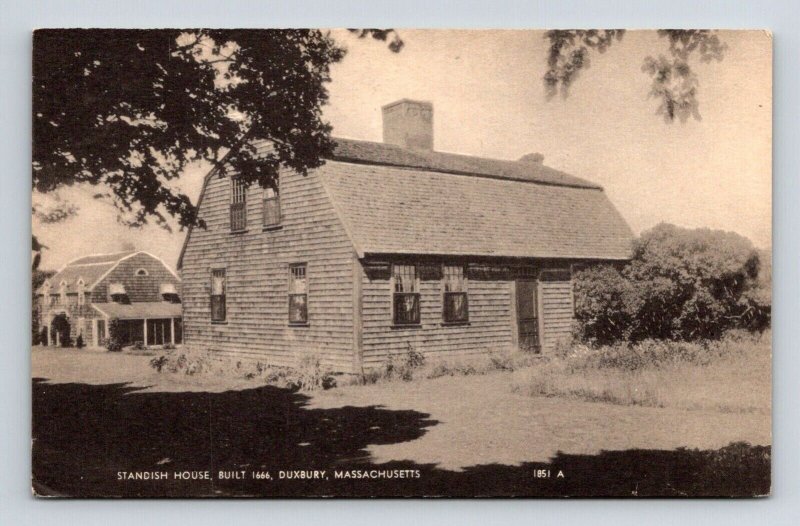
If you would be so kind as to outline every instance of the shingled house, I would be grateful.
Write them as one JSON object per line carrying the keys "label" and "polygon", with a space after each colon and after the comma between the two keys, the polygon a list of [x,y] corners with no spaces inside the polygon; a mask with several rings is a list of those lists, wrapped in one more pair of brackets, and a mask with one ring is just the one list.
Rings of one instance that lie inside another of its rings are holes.
{"label": "shingled house", "polygon": [[73,344],[81,334],[85,346],[101,347],[109,333],[109,324],[115,319],[119,325],[119,335],[124,345],[140,342],[147,345],[176,344],[182,342],[182,323],[179,293],[180,279],[162,260],[148,253],[139,251],[128,251],[118,253],[86,256],[72,261],[43,283],[36,293],[39,326],[44,328],[44,345],[60,346],[68,333]]}
{"label": "shingled house", "polygon": [[[573,314],[571,274],[573,265],[593,261],[618,261],[628,259],[632,232],[599,186],[543,165],[540,154],[528,155],[515,162],[433,151],[432,104],[402,99],[383,108],[384,143],[339,139],[333,155],[321,167],[304,176],[287,170],[280,173],[278,189],[244,188],[230,168],[208,173],[200,198],[199,214],[207,226],[189,231],[178,264],[182,276],[185,341],[226,355],[257,359],[274,365],[292,365],[301,349],[317,349],[336,370],[352,372],[384,364],[390,355],[414,349],[430,358],[484,352],[515,346],[534,352],[550,352],[559,339],[570,333]],[[269,150],[269,142],[257,142],[260,153]]]}

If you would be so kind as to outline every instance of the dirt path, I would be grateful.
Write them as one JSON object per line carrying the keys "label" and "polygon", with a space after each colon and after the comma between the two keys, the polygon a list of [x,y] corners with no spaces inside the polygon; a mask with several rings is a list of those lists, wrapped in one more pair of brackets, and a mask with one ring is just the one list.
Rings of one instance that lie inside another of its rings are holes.
{"label": "dirt path", "polygon": [[394,410],[411,409],[428,414],[439,423],[415,441],[368,447],[376,462],[408,460],[418,463],[432,463],[441,468],[458,470],[468,466],[490,464],[518,465],[525,462],[546,462],[561,452],[567,454],[596,454],[603,450],[653,449],[668,450],[679,448],[717,449],[740,440],[756,445],[770,445],[770,416],[766,414],[729,414],[713,412],[618,406],[600,403],[529,397],[512,393],[507,383],[508,375],[500,374],[456,378],[450,377],[418,382],[337,389],[314,396],[310,407],[331,408],[349,405],[355,406],[376,405]]}

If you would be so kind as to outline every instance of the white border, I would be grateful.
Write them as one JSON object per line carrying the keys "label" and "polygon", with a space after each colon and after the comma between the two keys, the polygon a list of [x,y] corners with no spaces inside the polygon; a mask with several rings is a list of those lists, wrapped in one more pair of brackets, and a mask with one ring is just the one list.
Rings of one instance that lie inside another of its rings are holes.
{"label": "white border", "polygon": [[4,115],[0,151],[4,164],[0,202],[0,225],[4,239],[1,258],[11,288],[8,298],[30,298],[30,31],[37,27],[457,27],[462,28],[625,27],[629,28],[688,27],[765,28],[772,30],[775,38],[774,159],[774,415],[773,498],[750,500],[639,501],[629,500],[399,501],[286,500],[180,501],[40,501],[30,497],[30,392],[29,335],[30,309],[13,301],[7,302],[1,319],[0,394],[4,432],[0,434],[4,465],[0,473],[0,524],[51,524],[56,518],[65,524],[174,524],[265,523],[370,525],[534,523],[541,524],[748,524],[789,525],[798,521],[800,419],[797,414],[797,387],[800,383],[800,238],[800,182],[798,178],[800,122],[797,51],[800,47],[800,13],[794,1],[671,0],[662,2],[635,0],[486,1],[376,0],[365,2],[331,1],[197,0],[182,2],[164,0],[110,1],[103,3],[91,0],[20,2],[0,0],[0,52],[5,66],[0,91],[0,114]]}

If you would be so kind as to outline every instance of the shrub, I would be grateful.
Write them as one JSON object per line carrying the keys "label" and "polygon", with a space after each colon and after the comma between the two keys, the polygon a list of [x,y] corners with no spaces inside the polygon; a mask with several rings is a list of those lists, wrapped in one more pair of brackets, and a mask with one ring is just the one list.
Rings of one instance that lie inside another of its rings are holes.
{"label": "shrub", "polygon": [[119,320],[115,319],[110,319],[108,327],[108,336],[105,340],[105,345],[108,351],[113,352],[118,352],[122,351],[123,346],[121,337]]}
{"label": "shrub", "polygon": [[175,350],[176,348],[176,346],[174,344],[170,343],[165,343],[162,347],[163,350]]}
{"label": "shrub", "polygon": [[146,348],[146,347],[142,341],[136,341],[132,344],[131,349],[134,350],[139,351],[147,349]]}
{"label": "shrub", "polygon": [[150,366],[160,372],[167,372],[175,374],[179,373],[191,376],[198,374],[211,372],[213,368],[213,361],[207,352],[190,349],[185,349],[181,352],[169,352],[155,357],[150,360]]}
{"label": "shrub", "polygon": [[323,365],[323,356],[319,351],[313,350],[301,352],[298,358],[293,373],[289,378],[289,384],[298,389],[305,391],[313,391],[321,389],[329,389],[335,386],[336,382],[330,370]]}
{"label": "shrub", "polygon": [[79,334],[76,340],[76,342],[75,344],[78,349],[85,347],[85,346],[82,334]]}
{"label": "shrub", "polygon": [[149,364],[158,372],[161,372],[164,367],[168,363],[168,359],[166,355],[161,355],[150,360]]}
{"label": "shrub", "polygon": [[769,269],[762,269],[761,255],[746,238],[733,233],[703,229],[690,230],[662,224],[646,232],[634,243],[632,260],[625,266],[601,264],[578,271],[574,276],[575,315],[580,324],[580,337],[593,344],[604,345],[619,341],[639,341],[651,338],[681,340],[717,339],[726,331],[735,328],[762,330],[768,327],[770,318]]}

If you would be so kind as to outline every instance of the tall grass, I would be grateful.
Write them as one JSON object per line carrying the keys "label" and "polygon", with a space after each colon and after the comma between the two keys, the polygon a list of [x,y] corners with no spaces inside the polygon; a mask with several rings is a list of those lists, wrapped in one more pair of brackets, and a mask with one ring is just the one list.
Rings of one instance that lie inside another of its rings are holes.
{"label": "tall grass", "polygon": [[514,390],[528,395],[568,398],[625,405],[712,410],[724,412],[769,412],[771,405],[771,331],[759,335],[733,330],[720,340],[695,343],[648,340],[633,345],[618,344],[594,350],[574,345],[569,351],[545,364],[515,372],[511,385]]}

